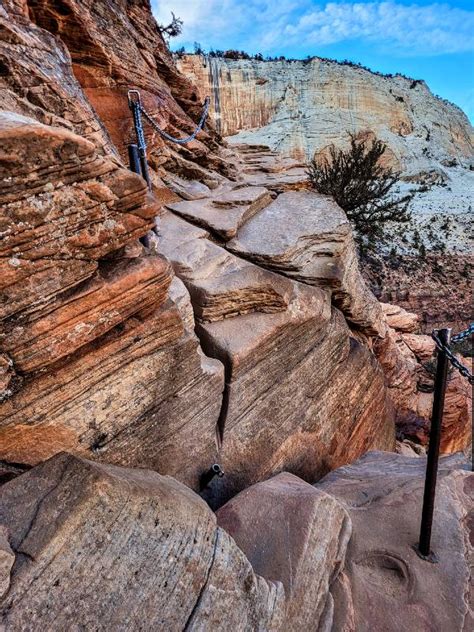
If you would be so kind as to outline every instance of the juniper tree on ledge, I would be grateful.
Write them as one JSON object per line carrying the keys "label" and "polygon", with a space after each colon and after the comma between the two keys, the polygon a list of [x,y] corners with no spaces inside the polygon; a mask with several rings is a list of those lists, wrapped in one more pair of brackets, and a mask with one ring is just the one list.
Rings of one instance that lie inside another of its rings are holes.
{"label": "juniper tree on ledge", "polygon": [[380,160],[388,147],[381,140],[367,141],[350,134],[350,147],[346,150],[338,149],[334,146],[329,147],[329,156],[315,156],[308,166],[308,173],[313,189],[322,194],[331,195],[344,211],[354,227],[357,239],[362,252],[367,249],[372,250],[379,244],[384,243],[386,226],[388,222],[404,223],[410,221],[409,205],[413,195],[398,197],[389,194],[399,179],[401,174],[381,164]]}

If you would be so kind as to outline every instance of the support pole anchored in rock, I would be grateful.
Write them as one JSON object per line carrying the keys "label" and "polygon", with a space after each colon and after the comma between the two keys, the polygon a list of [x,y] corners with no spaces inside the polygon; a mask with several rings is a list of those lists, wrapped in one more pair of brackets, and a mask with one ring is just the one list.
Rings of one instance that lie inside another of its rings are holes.
{"label": "support pole anchored in rock", "polygon": [[[437,477],[442,424],[444,405],[448,374],[449,360],[445,351],[440,349],[438,355],[431,422],[431,427],[426,472],[419,542],[417,552],[420,557],[435,564],[438,560],[436,556],[431,549],[431,540]],[[443,345],[448,346],[451,338],[451,329],[441,329],[438,333],[439,339]]]}

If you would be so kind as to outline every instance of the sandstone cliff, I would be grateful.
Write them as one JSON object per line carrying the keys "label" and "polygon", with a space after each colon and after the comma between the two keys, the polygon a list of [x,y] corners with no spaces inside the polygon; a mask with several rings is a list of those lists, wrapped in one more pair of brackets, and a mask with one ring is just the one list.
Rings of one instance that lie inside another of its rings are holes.
{"label": "sandstone cliff", "polygon": [[193,55],[187,55],[177,61],[183,72],[194,79],[204,92],[214,95],[214,116],[218,130],[225,136],[237,135],[235,141],[266,144],[283,154],[306,160],[331,144],[341,145],[347,143],[347,133],[370,132],[388,144],[390,161],[406,175],[415,176],[425,171],[432,171],[435,162],[456,161],[468,167],[474,159],[474,134],[466,116],[459,108],[433,95],[426,84],[399,75],[383,76],[358,67],[316,58],[306,61],[278,61],[234,60]]}
{"label": "sandstone cliff", "polygon": [[[247,143],[263,144],[284,156],[290,156],[304,163],[316,153],[325,153],[330,144],[345,148],[348,143],[348,132],[383,140],[388,146],[384,159],[402,174],[401,192],[415,194],[411,203],[412,221],[400,227],[390,227],[390,246],[378,252],[385,261],[365,272],[373,290],[383,300],[399,303],[421,317],[423,330],[429,332],[437,326],[465,327],[472,317],[472,254],[471,250],[472,192],[474,185],[474,132],[465,114],[454,105],[433,95],[426,84],[399,75],[383,76],[358,67],[316,58],[308,61],[277,61],[235,60],[195,55],[188,55],[177,59],[178,67],[201,87],[202,94],[213,94],[213,113],[217,128],[232,144]],[[387,255],[391,247],[399,254],[394,262]],[[421,247],[431,255],[420,261]]]}
{"label": "sandstone cliff", "polygon": [[[191,130],[199,101],[197,88],[178,73],[151,16],[148,2],[119,2],[112,11],[91,2],[35,0],[7,3],[2,9],[4,72],[1,77],[2,197],[2,391],[0,456],[7,463],[33,465],[65,449],[90,458],[130,466],[148,467],[174,476],[198,490],[200,474],[217,458],[228,473],[212,490],[211,502],[218,503],[242,488],[286,467],[310,481],[372,448],[394,449],[393,409],[383,370],[373,351],[373,339],[387,340],[389,329],[379,303],[367,289],[359,271],[351,232],[344,214],[327,198],[305,191],[305,174],[298,161],[280,158],[263,147],[241,147],[237,153],[222,147],[212,127],[191,144],[177,150],[146,130],[155,187],[151,195],[140,178],[124,169],[121,156],[133,130],[125,93],[131,80],[168,130],[176,134]],[[136,240],[154,226],[156,232],[147,250]],[[416,412],[416,399],[396,403],[399,410]],[[411,375],[407,391],[417,390]]]}
{"label": "sandstone cliff", "polygon": [[[128,87],[140,87],[146,104],[170,133],[190,132],[199,113],[198,89],[179,74],[153,21],[148,0],[7,0],[0,8],[0,295],[0,484],[0,515],[0,628],[62,630],[70,625],[100,630],[267,630],[329,629],[334,619],[332,589],[341,574],[351,535],[350,513],[336,497],[308,484],[373,449],[395,450],[395,419],[408,438],[425,442],[427,401],[420,402],[421,362],[433,351],[417,333],[417,317],[378,302],[362,279],[347,218],[331,199],[308,191],[304,170],[294,159],[284,159],[264,147],[240,146],[235,152],[224,146],[211,125],[187,148],[168,146],[146,127],[154,190],[124,166],[125,144],[133,137],[126,97]],[[465,447],[469,394],[454,380],[448,393],[444,449]],[[465,499],[459,495],[449,534],[464,536]],[[202,475],[217,461],[226,471],[203,488]],[[453,477],[445,507],[459,490]],[[439,594],[452,575],[442,572]],[[217,519],[203,498],[214,508],[224,506]],[[262,536],[254,541],[242,526]],[[464,575],[452,590],[464,588]],[[250,516],[243,525],[238,512]]]}

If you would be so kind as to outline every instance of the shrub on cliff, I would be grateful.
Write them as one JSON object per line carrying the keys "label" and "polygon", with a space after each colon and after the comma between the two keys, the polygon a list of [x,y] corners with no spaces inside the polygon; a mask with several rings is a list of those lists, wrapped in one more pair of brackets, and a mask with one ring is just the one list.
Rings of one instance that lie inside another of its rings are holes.
{"label": "shrub on cliff", "polygon": [[172,12],[171,13],[172,19],[170,23],[166,25],[159,24],[158,27],[163,37],[168,39],[173,38],[178,36],[182,33],[183,21]]}
{"label": "shrub on cliff", "polygon": [[411,219],[408,208],[412,195],[399,197],[391,195],[391,190],[399,180],[400,174],[381,164],[381,158],[388,147],[380,140],[370,141],[358,138],[350,134],[350,147],[346,150],[338,149],[332,145],[329,149],[329,156],[315,156],[308,167],[308,174],[313,188],[320,193],[332,196],[346,213],[354,228],[361,249],[372,249],[384,240],[385,229],[388,222],[407,222]]}

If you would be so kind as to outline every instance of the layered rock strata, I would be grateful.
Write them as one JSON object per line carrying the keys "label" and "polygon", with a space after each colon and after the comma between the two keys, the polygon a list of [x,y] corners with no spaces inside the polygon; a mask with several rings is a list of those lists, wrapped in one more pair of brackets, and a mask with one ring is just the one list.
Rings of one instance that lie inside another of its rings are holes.
{"label": "layered rock strata", "polygon": [[[184,137],[193,131],[201,115],[202,100],[194,84],[178,71],[151,11],[150,0],[135,2],[124,0],[97,3],[93,0],[68,0],[66,6],[56,0],[28,0],[29,14],[36,24],[59,38],[65,43],[71,58],[73,71],[86,96],[108,131],[113,142],[125,159],[126,145],[132,138],[132,121],[127,99],[128,89],[140,90],[143,105],[156,120],[159,126],[173,136]],[[182,146],[168,144],[145,122],[150,162],[155,167],[167,166],[186,175],[193,173],[212,182],[218,179],[217,171],[228,171],[230,165],[218,155],[220,150],[212,123],[190,145]]]}
{"label": "layered rock strata", "polygon": [[[377,340],[374,346],[374,350],[384,370],[389,388],[391,398],[395,406],[398,438],[411,440],[424,446],[428,445],[431,421],[436,363],[435,343],[430,336],[418,333],[420,322],[418,317],[396,306],[381,304],[389,327],[387,334],[383,340]],[[472,425],[472,389],[468,381],[456,369],[450,368],[448,376],[441,435],[441,451],[447,453],[465,450],[471,441]],[[459,360],[470,368],[469,360],[458,356]]]}
{"label": "layered rock strata", "polygon": [[[2,113],[0,120],[2,151],[0,158],[5,176],[1,181],[3,239],[1,248],[2,292],[0,349],[5,362],[0,420],[0,457],[6,462],[34,464],[66,448],[93,458],[139,466],[147,466],[174,473],[197,488],[200,473],[215,456],[215,432],[223,386],[223,372],[220,363],[203,357],[192,329],[180,313],[190,297],[176,279],[170,300],[171,266],[161,257],[146,252],[136,239],[151,227],[160,209],[155,199],[149,195],[143,180],[110,160],[98,156],[92,143],[68,131],[46,126],[12,113]],[[191,457],[190,442],[198,426],[203,436]]]}
{"label": "layered rock strata", "polygon": [[318,58],[306,61],[278,61],[236,60],[189,55],[178,60],[179,68],[202,88],[203,93],[213,94],[213,113],[218,128],[224,136],[235,135],[232,140],[238,143],[264,144],[286,155],[305,160],[332,144],[342,146],[348,143],[347,132],[372,134],[388,144],[390,162],[407,175],[433,171],[435,165],[455,160],[468,168],[474,157],[474,138],[472,128],[467,118],[459,108],[433,95],[425,83],[398,75],[382,76],[361,68]]}
{"label": "layered rock strata", "polygon": [[345,568],[333,584],[334,614],[333,630],[373,631],[426,630],[460,631],[472,628],[473,616],[471,595],[472,585],[472,540],[474,477],[459,454],[441,460],[432,535],[432,546],[439,563],[430,563],[418,557],[415,548],[418,543],[426,459],[372,452],[350,466],[341,468],[325,477],[316,487],[342,503],[351,518],[352,536],[347,550]]}
{"label": "layered rock strata", "polygon": [[[216,220],[207,214],[208,209],[218,209],[220,225],[225,224],[227,213],[232,219],[234,208],[219,204],[222,199],[231,199],[237,209],[249,200],[249,188],[241,187],[214,191],[209,197],[168,205],[170,211],[162,216],[159,231],[159,250],[172,262],[175,272],[185,283],[191,294],[199,339],[206,354],[220,360],[226,368],[226,388],[218,426],[220,443],[219,461],[226,472],[225,478],[214,483],[208,498],[212,505],[219,505],[235,492],[286,467],[309,481],[372,446],[394,448],[391,404],[385,397],[384,378],[370,350],[367,337],[386,330],[381,308],[365,287],[354,265],[355,251],[345,219],[329,200],[313,193],[284,193],[273,202],[267,197],[267,206],[249,217],[238,231],[236,239],[256,220],[267,218],[279,200],[289,215],[274,218],[282,233],[293,234],[291,221],[295,222],[301,242],[328,243],[327,247],[309,249],[305,261],[291,250],[274,268],[279,274],[264,269],[230,253],[237,250],[233,241],[219,245],[214,240]],[[323,225],[333,210],[342,225],[341,235],[334,231],[336,245],[332,248],[327,234],[318,241],[316,225]],[[331,306],[331,295],[334,304],[345,308],[347,318],[358,310],[361,339],[353,337],[340,311]],[[274,234],[268,223],[255,233],[259,248],[274,248]],[[175,214],[188,216],[200,225],[192,225]],[[255,254],[246,257],[266,266]],[[345,294],[346,300],[341,304],[336,297]],[[299,195],[310,206],[309,210],[302,204]],[[361,380],[354,385],[354,374]],[[344,292],[337,290],[344,282]],[[335,394],[344,392],[343,399]],[[294,276],[304,282],[293,281]]]}
{"label": "layered rock strata", "polygon": [[284,193],[257,215],[249,220],[238,232],[236,237],[227,245],[230,250],[259,264],[281,272],[307,284],[330,288],[334,302],[354,325],[373,335],[385,335],[380,306],[372,294],[368,291],[360,274],[352,231],[346,216],[331,198],[306,191]]}

